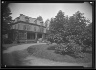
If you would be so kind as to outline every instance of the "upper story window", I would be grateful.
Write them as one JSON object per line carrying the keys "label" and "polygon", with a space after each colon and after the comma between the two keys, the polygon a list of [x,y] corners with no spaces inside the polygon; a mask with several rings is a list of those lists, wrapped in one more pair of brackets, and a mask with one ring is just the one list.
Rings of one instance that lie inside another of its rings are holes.
{"label": "upper story window", "polygon": [[34,31],[36,31],[36,26],[34,26]]}
{"label": "upper story window", "polygon": [[40,25],[43,26],[43,21],[40,21]]}
{"label": "upper story window", "polygon": [[27,28],[27,26],[25,24],[23,27],[23,30],[26,30]]}
{"label": "upper story window", "polygon": [[43,32],[44,28],[43,30],[43,27],[40,27],[40,32]]}
{"label": "upper story window", "polygon": [[27,25],[27,30],[30,30],[31,25]]}
{"label": "upper story window", "polygon": [[37,20],[35,20],[34,23],[37,24]]}

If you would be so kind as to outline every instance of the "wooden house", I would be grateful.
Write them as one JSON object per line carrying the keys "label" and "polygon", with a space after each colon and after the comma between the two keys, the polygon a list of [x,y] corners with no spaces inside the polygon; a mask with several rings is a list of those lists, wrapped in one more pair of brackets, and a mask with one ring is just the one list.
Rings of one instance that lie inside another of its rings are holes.
{"label": "wooden house", "polygon": [[16,18],[15,17],[14,23],[11,24],[11,32],[9,33],[9,37],[13,40],[11,41],[25,42],[33,41],[37,41],[38,38],[40,38],[44,39],[46,35],[46,27],[42,24],[44,24],[44,22],[36,19],[37,18],[33,18],[23,15],[24,14],[20,14],[20,16]]}

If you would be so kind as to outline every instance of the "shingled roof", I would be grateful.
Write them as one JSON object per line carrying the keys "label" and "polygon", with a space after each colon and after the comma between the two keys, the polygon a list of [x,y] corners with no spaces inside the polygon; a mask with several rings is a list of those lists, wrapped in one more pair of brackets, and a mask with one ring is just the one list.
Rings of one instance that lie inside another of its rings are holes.
{"label": "shingled roof", "polygon": [[19,21],[27,22],[30,23],[40,25],[44,26],[43,25],[43,21],[37,20],[37,18],[33,18],[22,14],[20,14],[20,16],[16,18],[15,19],[14,23],[18,22]]}

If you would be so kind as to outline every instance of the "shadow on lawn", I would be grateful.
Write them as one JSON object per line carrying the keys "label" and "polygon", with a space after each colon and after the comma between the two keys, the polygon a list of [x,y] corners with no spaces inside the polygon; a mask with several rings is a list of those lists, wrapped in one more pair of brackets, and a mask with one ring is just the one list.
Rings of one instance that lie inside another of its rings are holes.
{"label": "shadow on lawn", "polygon": [[10,66],[22,66],[23,62],[22,64],[24,57],[25,59],[28,55],[27,51],[25,50],[21,50],[23,51],[15,51],[11,53],[4,53],[3,56],[3,62],[2,60],[3,65]]}

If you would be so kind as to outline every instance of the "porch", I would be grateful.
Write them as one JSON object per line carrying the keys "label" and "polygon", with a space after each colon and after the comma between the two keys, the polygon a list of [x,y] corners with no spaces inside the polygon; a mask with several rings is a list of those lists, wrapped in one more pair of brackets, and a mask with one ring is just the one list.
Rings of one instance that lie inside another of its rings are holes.
{"label": "porch", "polygon": [[34,32],[30,31],[22,31],[18,30],[17,32],[16,30],[14,31],[10,33],[9,33],[8,37],[14,41],[20,43],[24,43],[35,42],[36,43],[39,38],[45,39],[43,38],[45,38],[45,34],[43,33]]}

